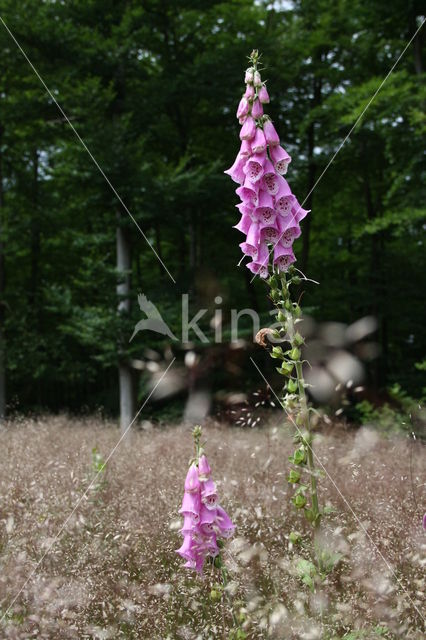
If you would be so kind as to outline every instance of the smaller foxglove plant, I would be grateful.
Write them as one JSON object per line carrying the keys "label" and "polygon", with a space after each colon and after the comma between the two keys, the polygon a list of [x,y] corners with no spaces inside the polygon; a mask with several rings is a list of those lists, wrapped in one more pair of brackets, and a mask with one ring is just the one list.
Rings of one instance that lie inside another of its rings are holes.
{"label": "smaller foxglove plant", "polygon": [[210,465],[200,445],[201,433],[201,427],[195,427],[193,432],[195,451],[195,456],[191,461],[187,474],[184,486],[184,494],[180,512],[184,518],[183,526],[180,531],[183,536],[183,542],[177,553],[185,560],[184,567],[195,570],[202,574],[206,559],[222,570],[222,576],[225,582],[226,578],[220,552],[224,545],[224,539],[228,538],[233,534],[235,527],[226,511],[219,504],[216,484],[213,480]]}

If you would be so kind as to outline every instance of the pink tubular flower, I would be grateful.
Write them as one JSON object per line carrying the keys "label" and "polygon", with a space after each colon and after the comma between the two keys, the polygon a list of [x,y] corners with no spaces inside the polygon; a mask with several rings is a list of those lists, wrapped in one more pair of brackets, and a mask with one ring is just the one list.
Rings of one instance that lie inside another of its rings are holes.
{"label": "pink tubular flower", "polygon": [[248,140],[242,140],[239,153],[239,156],[243,158],[247,158],[251,156],[252,155],[252,151],[250,143]]}
{"label": "pink tubular flower", "polygon": [[205,476],[206,478],[210,476],[211,472],[211,469],[206,456],[202,455],[199,459],[198,466],[198,471],[200,476]]}
{"label": "pink tubular flower", "polygon": [[255,119],[259,119],[263,114],[263,107],[261,102],[259,99],[255,99],[252,106],[251,114]]}
{"label": "pink tubular flower", "polygon": [[209,479],[202,484],[201,495],[201,500],[203,504],[208,508],[206,509],[212,509],[216,508],[218,499],[216,485],[213,480]]}
{"label": "pink tubular flower", "polygon": [[186,478],[184,488],[185,486],[185,492],[194,493],[198,492],[200,485],[198,474],[198,470],[195,464],[192,464],[189,469]]}
{"label": "pink tubular flower", "polygon": [[270,100],[268,92],[265,85],[263,84],[259,91],[258,96],[261,103],[265,104],[270,102]]}
{"label": "pink tubular flower", "polygon": [[260,153],[257,153],[250,157],[246,162],[244,168],[244,172],[247,177],[251,183],[255,183],[259,181],[262,177],[264,172],[264,165],[266,157],[264,152]]}
{"label": "pink tubular flower", "polygon": [[269,274],[268,273],[268,262],[253,262],[247,263],[247,267],[254,275],[258,275],[263,279],[267,278]]}
{"label": "pink tubular flower", "polygon": [[288,166],[291,161],[291,158],[287,152],[280,146],[270,148],[270,155],[273,162],[278,173],[282,175],[286,174]]}
{"label": "pink tubular flower", "polygon": [[247,234],[249,230],[252,223],[252,221],[251,216],[247,213],[243,213],[240,222],[236,225],[233,227],[245,234]]}
{"label": "pink tubular flower", "polygon": [[263,129],[266,140],[270,148],[279,145],[280,141],[279,137],[273,124],[271,120],[267,119],[263,125]]}
{"label": "pink tubular flower", "polygon": [[263,190],[259,191],[258,205],[255,209],[253,213],[254,218],[260,222],[269,224],[275,219],[275,213],[274,209],[272,196]]}
{"label": "pink tubular flower", "polygon": [[188,470],[185,482],[185,490],[182,505],[180,512],[184,517],[183,525],[180,531],[183,537],[183,542],[181,546],[176,552],[182,557],[185,562],[183,566],[201,573],[207,557],[214,558],[221,552],[216,538],[228,538],[233,532],[235,527],[227,514],[218,504],[217,488],[211,477],[211,468],[205,455],[201,455],[196,463],[192,463]]}
{"label": "pink tubular flower", "polygon": [[239,154],[235,160],[233,165],[228,169],[223,172],[229,175],[233,181],[239,184],[244,184],[245,178],[244,167],[247,161],[247,157],[242,156]]}
{"label": "pink tubular flower", "polygon": [[264,133],[261,128],[256,128],[256,132],[254,138],[251,143],[252,151],[254,154],[260,153],[264,153],[266,150],[266,141]]}
{"label": "pink tubular flower", "polygon": [[254,119],[249,115],[245,120],[240,133],[240,140],[251,140],[254,138],[256,131],[256,124]]}
{"label": "pink tubular flower", "polygon": [[246,179],[243,186],[239,187],[236,191],[237,195],[239,195],[244,204],[253,206],[257,206],[258,200],[259,183],[252,183],[246,175]]}
{"label": "pink tubular flower", "polygon": [[291,213],[292,209],[294,205],[295,198],[293,194],[289,193],[288,195],[282,195],[276,198],[275,206],[278,213],[284,217]]}
{"label": "pink tubular flower", "polygon": [[[263,114],[264,107],[270,100],[267,88],[261,79],[257,66],[257,53],[252,58],[253,66],[247,69],[245,77],[246,89],[238,113],[244,114],[240,137],[242,142],[237,162],[226,172],[241,185],[235,190],[242,202],[236,206],[242,214],[241,219],[235,228],[246,235],[245,241],[239,244],[244,254],[253,259],[245,265],[251,272],[265,279],[270,273],[286,271],[295,260],[292,245],[301,233],[299,223],[309,212],[303,209],[292,192],[289,184],[283,177],[292,158],[280,144],[280,138],[270,117]],[[246,101],[250,106],[245,115]],[[270,261],[272,250],[274,255]],[[243,167],[240,159],[244,160]]]}
{"label": "pink tubular flower", "polygon": [[244,97],[248,99],[252,99],[253,98],[255,94],[255,90],[252,84],[247,84],[246,89],[244,95]]}
{"label": "pink tubular flower", "polygon": [[282,246],[287,248],[291,247],[295,239],[301,235],[301,231],[299,226],[300,225],[296,224],[290,227],[283,232],[280,236],[279,241]]}
{"label": "pink tubular flower", "polygon": [[244,95],[241,99],[237,109],[236,117],[239,119],[248,114],[250,106],[248,101]]}
{"label": "pink tubular flower", "polygon": [[274,266],[276,266],[281,273],[287,271],[289,266],[295,261],[295,257],[292,248],[283,247],[281,244],[276,244],[274,251]]}
{"label": "pink tubular flower", "polygon": [[230,537],[235,529],[235,525],[232,522],[228,514],[222,507],[218,506],[216,513],[216,521],[223,537],[227,538]]}

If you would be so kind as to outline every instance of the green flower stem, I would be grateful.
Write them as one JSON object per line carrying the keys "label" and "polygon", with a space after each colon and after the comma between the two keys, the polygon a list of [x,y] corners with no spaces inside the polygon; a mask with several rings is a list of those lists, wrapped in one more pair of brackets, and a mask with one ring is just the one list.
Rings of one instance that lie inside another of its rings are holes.
{"label": "green flower stem", "polygon": [[226,588],[228,584],[228,576],[226,567],[222,564],[221,568],[221,572],[223,587],[223,591],[228,601],[229,607],[231,612],[233,623],[235,627],[236,628],[240,628],[239,627],[234,611],[232,600],[229,594],[226,589]]}
{"label": "green flower stem", "polygon": [[[312,518],[312,523],[315,529],[319,528],[320,520],[320,512],[317,487],[317,478],[312,446],[313,441],[310,422],[310,415],[305,388],[302,363],[300,359],[300,348],[303,340],[296,330],[295,325],[295,321],[300,312],[300,308],[291,301],[289,289],[289,284],[285,274],[281,274],[280,278],[281,290],[277,300],[277,294],[273,295],[273,300],[278,310],[284,315],[285,321],[285,326],[280,334],[284,333],[284,328],[291,347],[290,358],[294,358],[293,354],[297,354],[294,360],[294,368],[295,380],[297,384],[297,407],[296,426],[304,444],[306,452],[306,462],[310,477],[310,498]],[[293,282],[297,279],[293,277]]]}

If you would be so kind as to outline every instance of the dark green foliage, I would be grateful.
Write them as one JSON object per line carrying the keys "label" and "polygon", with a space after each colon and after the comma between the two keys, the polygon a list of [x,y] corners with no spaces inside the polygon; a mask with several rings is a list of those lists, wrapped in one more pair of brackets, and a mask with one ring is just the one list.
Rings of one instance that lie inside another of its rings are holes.
{"label": "dark green foliage", "polygon": [[[288,176],[294,192],[303,201],[416,29],[420,3],[394,2],[391,11],[386,3],[295,1],[292,9],[249,0],[160,2],[156,0],[110,2],[97,0],[42,3],[31,0],[18,7],[9,0],[0,0],[0,13],[177,282],[175,287],[1,23],[0,28],[0,151],[1,185],[0,214],[5,280],[0,293],[6,344],[7,396],[10,407],[83,410],[101,406],[116,412],[117,335],[127,342],[140,315],[135,297],[143,290],[175,328],[180,322],[180,293],[190,291],[194,305],[211,306],[215,295],[222,294],[225,306],[240,308],[259,305],[266,311],[266,293],[258,280],[251,286],[244,268],[238,269],[240,235],[230,227],[238,221],[232,184],[221,172],[232,163],[238,147],[238,127],[234,116],[242,86],[242,72],[252,48],[260,49],[271,98],[270,113],[293,159]],[[371,380],[378,388],[397,381],[412,395],[420,394],[423,372],[413,366],[424,358],[424,306],[422,298],[426,270],[423,231],[425,215],[423,148],[425,91],[422,46],[424,34],[419,34],[305,204],[312,210],[297,246],[299,265],[322,284],[307,291],[303,302],[318,318],[350,322],[368,313],[377,316],[382,357],[371,367]],[[118,213],[131,239],[133,308],[129,319],[119,319],[116,312],[115,230]],[[129,356],[140,359],[145,348],[163,348],[167,340],[145,332],[129,345]]]}

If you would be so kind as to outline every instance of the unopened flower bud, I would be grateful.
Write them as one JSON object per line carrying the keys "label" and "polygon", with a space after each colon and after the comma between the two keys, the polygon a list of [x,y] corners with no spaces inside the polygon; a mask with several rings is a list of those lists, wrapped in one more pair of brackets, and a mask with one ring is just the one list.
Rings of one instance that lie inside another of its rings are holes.
{"label": "unopened flower bud", "polygon": [[269,103],[270,101],[269,95],[267,90],[265,84],[263,84],[260,89],[258,95],[260,102],[264,104]]}
{"label": "unopened flower bud", "polygon": [[251,67],[250,67],[246,70],[245,75],[245,82],[246,84],[253,83],[254,77],[254,69]]}

